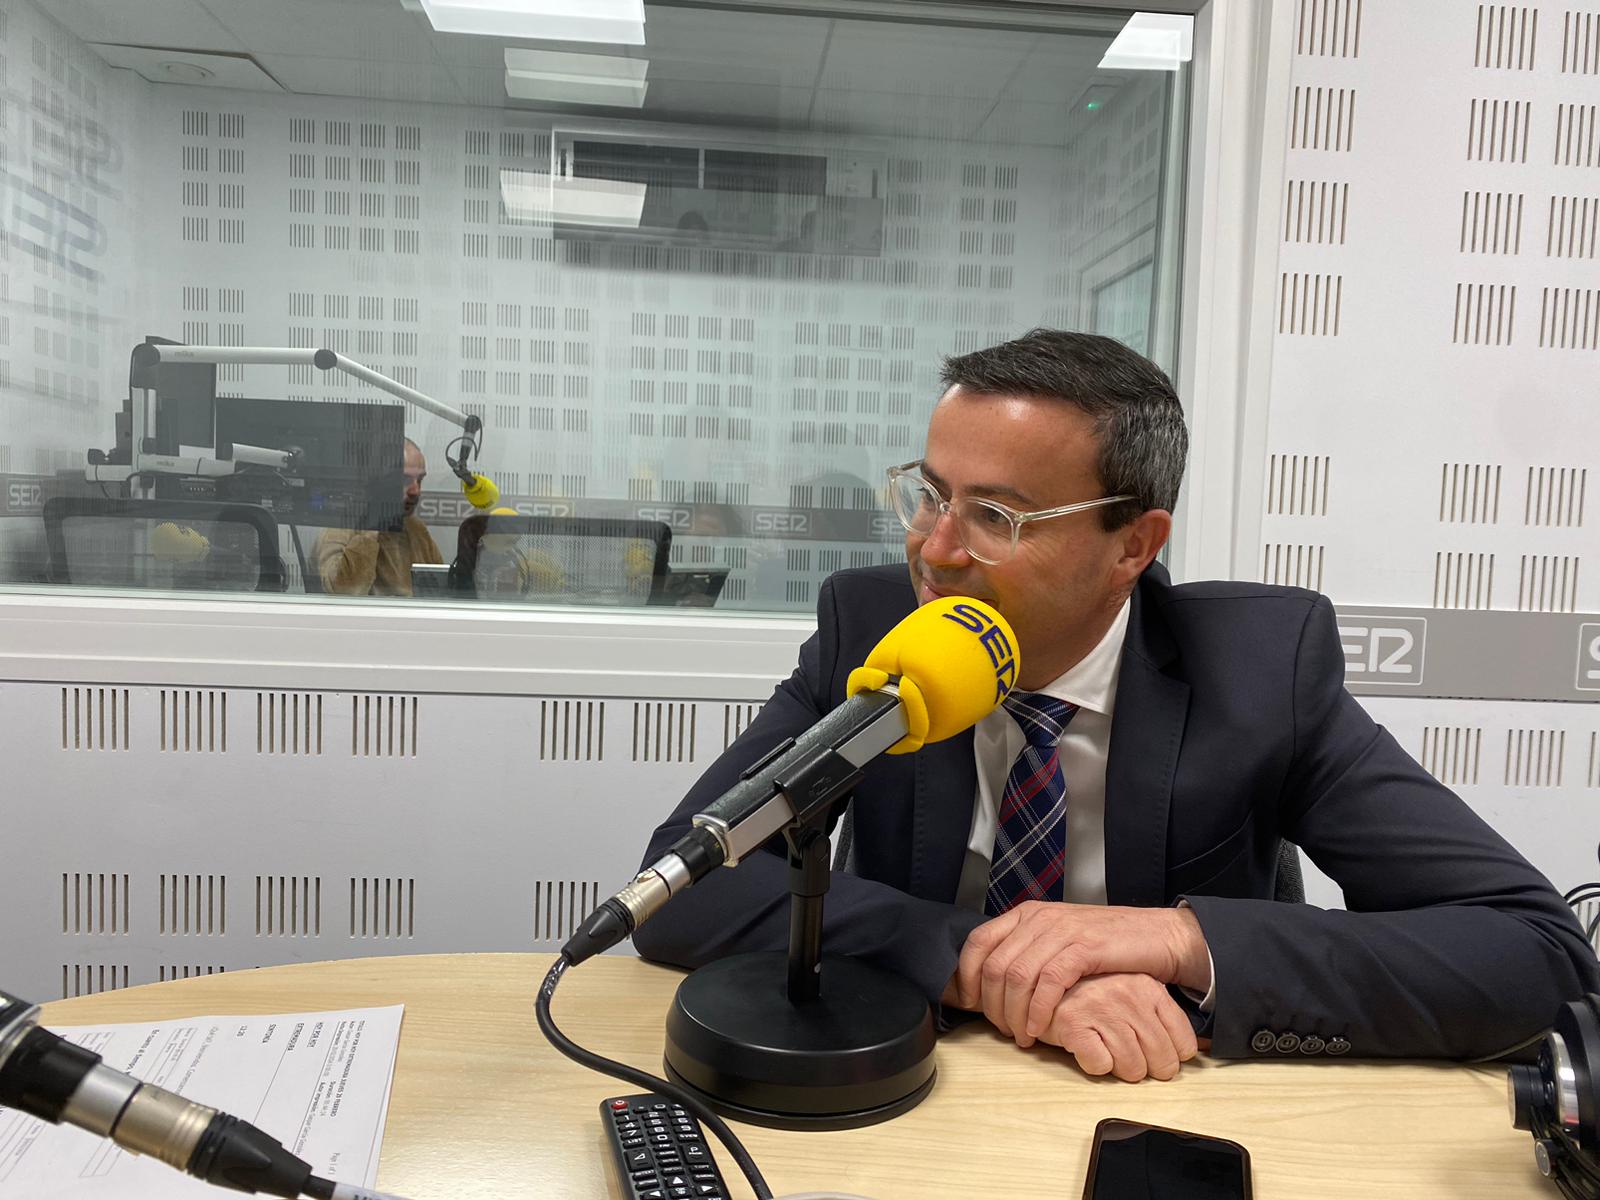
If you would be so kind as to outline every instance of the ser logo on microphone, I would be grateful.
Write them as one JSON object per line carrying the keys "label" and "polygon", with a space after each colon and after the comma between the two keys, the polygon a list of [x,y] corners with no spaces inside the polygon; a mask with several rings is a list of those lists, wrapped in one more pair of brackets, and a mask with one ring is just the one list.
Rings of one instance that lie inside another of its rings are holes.
{"label": "ser logo on microphone", "polygon": [[957,604],[941,616],[977,635],[995,669],[996,689],[995,702],[999,703],[1015,687],[1016,655],[1004,630],[979,609],[970,604]]}

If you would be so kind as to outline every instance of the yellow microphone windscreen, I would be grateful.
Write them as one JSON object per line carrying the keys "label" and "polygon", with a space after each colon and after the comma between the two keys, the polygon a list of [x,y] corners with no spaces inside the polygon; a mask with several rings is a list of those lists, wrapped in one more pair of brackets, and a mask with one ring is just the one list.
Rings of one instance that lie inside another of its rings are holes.
{"label": "yellow microphone windscreen", "polygon": [[151,531],[148,543],[150,551],[156,557],[183,563],[191,563],[199,561],[207,556],[210,550],[210,543],[204,536],[190,526],[168,521],[159,524]]}
{"label": "yellow microphone windscreen", "polygon": [[[487,525],[481,540],[481,547],[492,552],[502,553],[515,548],[522,532],[515,521],[503,524],[491,521]],[[490,511],[489,516],[515,518],[519,516],[515,509],[504,507],[496,507]]]}
{"label": "yellow microphone windscreen", "polygon": [[499,489],[489,477],[481,474],[475,474],[471,483],[462,482],[462,489],[465,496],[475,507],[486,510],[492,508],[500,498]]}
{"label": "yellow microphone windscreen", "polygon": [[863,667],[853,671],[846,686],[848,695],[882,686],[889,676],[900,676],[901,701],[907,716],[908,736],[888,752],[906,753],[965,731],[995,709],[1014,687],[1021,664],[1013,631],[993,606],[967,597],[944,597],[919,607],[891,630],[869,654]]}

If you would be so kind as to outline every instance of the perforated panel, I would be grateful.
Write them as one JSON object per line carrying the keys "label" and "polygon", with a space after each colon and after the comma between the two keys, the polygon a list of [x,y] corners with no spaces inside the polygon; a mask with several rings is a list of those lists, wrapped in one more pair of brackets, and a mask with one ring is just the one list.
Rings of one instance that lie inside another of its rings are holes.
{"label": "perforated panel", "polygon": [[[1332,0],[1308,0],[1297,6],[1283,209],[1273,219],[1279,242],[1279,277],[1261,533],[1262,579],[1305,579],[1306,547],[1321,547],[1322,587],[1341,605],[1572,613],[1600,611],[1591,529],[1585,527],[1586,482],[1600,463],[1600,409],[1592,401],[1600,354],[1600,300],[1592,274],[1600,228],[1600,197],[1589,165],[1597,16],[1571,5],[1461,3],[1451,0],[1356,6],[1349,20]],[[1362,698],[1428,770],[1504,831],[1565,887],[1591,877],[1600,820],[1593,808],[1589,756],[1600,720],[1593,705]],[[1338,465],[1328,504],[1321,509],[1291,501],[1293,465],[1321,458]],[[1336,337],[1318,315],[1316,279],[1342,280]],[[1338,892],[1313,872],[1308,890],[1316,901],[1337,902]],[[1394,623],[1393,636],[1422,636],[1425,619]],[[1471,663],[1441,664],[1430,643],[1431,671],[1466,670]],[[1556,685],[1570,687],[1569,651],[1562,653]],[[1426,47],[1426,87],[1416,67]]]}
{"label": "perforated panel", "polygon": [[[557,948],[596,903],[631,877],[651,829],[761,707],[755,701],[640,695],[604,699],[566,695],[499,696],[257,688],[66,685],[81,696],[117,693],[119,716],[132,709],[133,745],[114,754],[61,748],[60,684],[0,682],[0,723],[14,734],[9,769],[17,780],[49,780],[55,802],[12,813],[8,835],[41,850],[0,872],[0,905],[8,912],[10,986],[35,995],[69,994],[217,970],[375,954]],[[213,701],[234,720],[227,751],[211,751],[208,723]],[[307,699],[314,723],[321,702],[324,750],[306,751]],[[237,728],[239,713],[253,723],[259,710],[261,731]],[[179,750],[172,750],[175,698]],[[605,732],[620,709],[623,728]]]}

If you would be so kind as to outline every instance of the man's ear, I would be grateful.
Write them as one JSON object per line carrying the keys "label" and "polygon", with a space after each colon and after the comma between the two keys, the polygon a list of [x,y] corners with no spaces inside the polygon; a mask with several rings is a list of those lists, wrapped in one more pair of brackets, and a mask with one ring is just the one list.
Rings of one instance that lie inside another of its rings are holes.
{"label": "man's ear", "polygon": [[1112,567],[1112,582],[1114,591],[1123,597],[1130,593],[1140,577],[1170,537],[1172,526],[1172,514],[1166,510],[1152,509],[1142,513],[1132,522],[1118,530],[1114,534],[1120,541],[1120,555]]}

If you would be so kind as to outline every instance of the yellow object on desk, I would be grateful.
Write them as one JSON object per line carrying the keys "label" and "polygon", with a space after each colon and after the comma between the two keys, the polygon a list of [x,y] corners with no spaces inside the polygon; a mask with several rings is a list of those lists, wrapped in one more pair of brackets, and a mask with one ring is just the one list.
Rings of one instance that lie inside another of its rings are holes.
{"label": "yellow object on desk", "polygon": [[[836,1132],[787,1132],[733,1123],[777,1196],[834,1190],[885,1200],[1075,1200],[1082,1188],[1095,1122],[1109,1115],[1234,1139],[1251,1152],[1256,1200],[1439,1196],[1459,1200],[1551,1200],[1557,1193],[1535,1171],[1528,1135],[1510,1127],[1501,1068],[1420,1063],[1191,1061],[1175,1081],[1136,1084],[1084,1077],[1060,1052],[1041,1046],[1025,1052],[976,1021],[941,1039],[935,1090],[917,1109],[882,1125]],[[208,976],[63,1001],[45,1006],[44,1023],[56,1026],[213,1013],[259,1013],[406,1004],[378,1186],[416,1200],[592,1200],[613,1195],[598,1106],[602,1099],[639,1089],[572,1064],[544,1041],[533,1020],[534,995],[552,959],[550,955],[500,954],[357,959]],[[665,1014],[681,973],[622,956],[605,956],[569,971],[556,993],[552,1012],[565,1033],[586,1048],[659,1074]],[[717,1160],[735,1200],[748,1200],[752,1192],[719,1144]]]}

